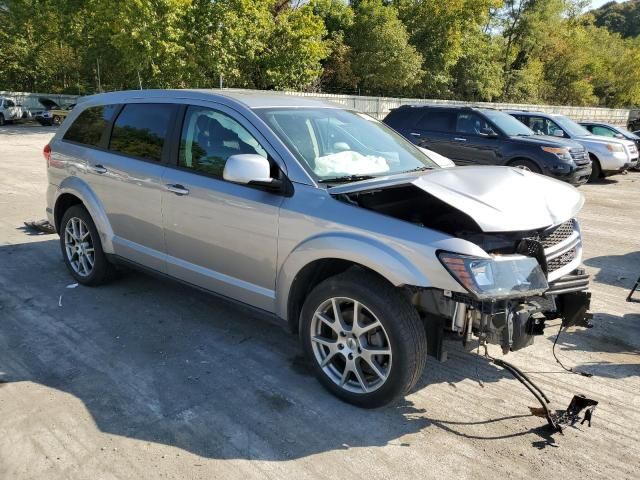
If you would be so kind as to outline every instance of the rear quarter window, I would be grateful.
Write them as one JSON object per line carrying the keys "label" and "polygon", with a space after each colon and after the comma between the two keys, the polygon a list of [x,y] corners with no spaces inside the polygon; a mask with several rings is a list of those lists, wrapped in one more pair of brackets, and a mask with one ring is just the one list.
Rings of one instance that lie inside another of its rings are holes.
{"label": "rear quarter window", "polygon": [[101,106],[91,107],[83,111],[75,120],[65,133],[62,140],[64,140],[90,146],[99,146],[103,134],[107,126],[111,120],[116,110],[117,105],[105,105]]}

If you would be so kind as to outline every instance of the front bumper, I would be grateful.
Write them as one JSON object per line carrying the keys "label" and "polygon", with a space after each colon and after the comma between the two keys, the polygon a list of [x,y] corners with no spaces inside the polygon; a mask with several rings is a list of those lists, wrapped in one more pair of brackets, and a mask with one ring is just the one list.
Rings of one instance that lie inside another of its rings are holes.
{"label": "front bumper", "polygon": [[581,185],[587,183],[591,175],[592,168],[591,163],[584,165],[580,165],[578,166],[567,163],[555,165],[547,169],[546,173],[553,178],[564,181],[573,185]]}

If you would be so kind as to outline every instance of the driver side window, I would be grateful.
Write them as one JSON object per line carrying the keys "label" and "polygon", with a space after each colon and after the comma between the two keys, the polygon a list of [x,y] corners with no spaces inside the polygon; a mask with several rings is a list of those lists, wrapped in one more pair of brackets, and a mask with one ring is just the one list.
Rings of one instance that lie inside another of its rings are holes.
{"label": "driver side window", "polygon": [[238,154],[256,154],[268,158],[267,153],[254,137],[238,122],[224,113],[205,107],[189,106],[186,112],[182,128],[179,156],[179,166],[207,174],[222,179],[225,163],[230,156]]}

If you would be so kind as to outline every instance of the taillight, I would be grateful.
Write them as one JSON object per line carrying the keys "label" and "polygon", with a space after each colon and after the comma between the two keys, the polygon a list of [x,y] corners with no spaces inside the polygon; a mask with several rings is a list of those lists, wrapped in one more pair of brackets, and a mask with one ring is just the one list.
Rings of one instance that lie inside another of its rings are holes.
{"label": "taillight", "polygon": [[52,150],[50,144],[47,144],[43,149],[43,155],[47,162],[47,165],[48,167],[51,159],[51,154]]}

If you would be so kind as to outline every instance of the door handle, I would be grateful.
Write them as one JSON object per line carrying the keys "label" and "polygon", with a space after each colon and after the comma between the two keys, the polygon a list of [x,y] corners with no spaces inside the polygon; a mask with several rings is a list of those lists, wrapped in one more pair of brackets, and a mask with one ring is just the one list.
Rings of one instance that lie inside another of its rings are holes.
{"label": "door handle", "polygon": [[102,165],[99,164],[97,165],[90,166],[91,171],[95,172],[93,173],[102,174],[107,173],[108,170]]}
{"label": "door handle", "polygon": [[455,137],[454,140],[460,142],[466,142],[467,140],[466,138],[460,137]]}
{"label": "door handle", "polygon": [[188,195],[190,190],[186,188],[182,185],[178,184],[167,184],[167,190],[176,194],[177,195],[181,196]]}
{"label": "door handle", "polygon": [[410,132],[411,137],[412,136],[419,137],[422,135],[420,133],[412,132]]}

